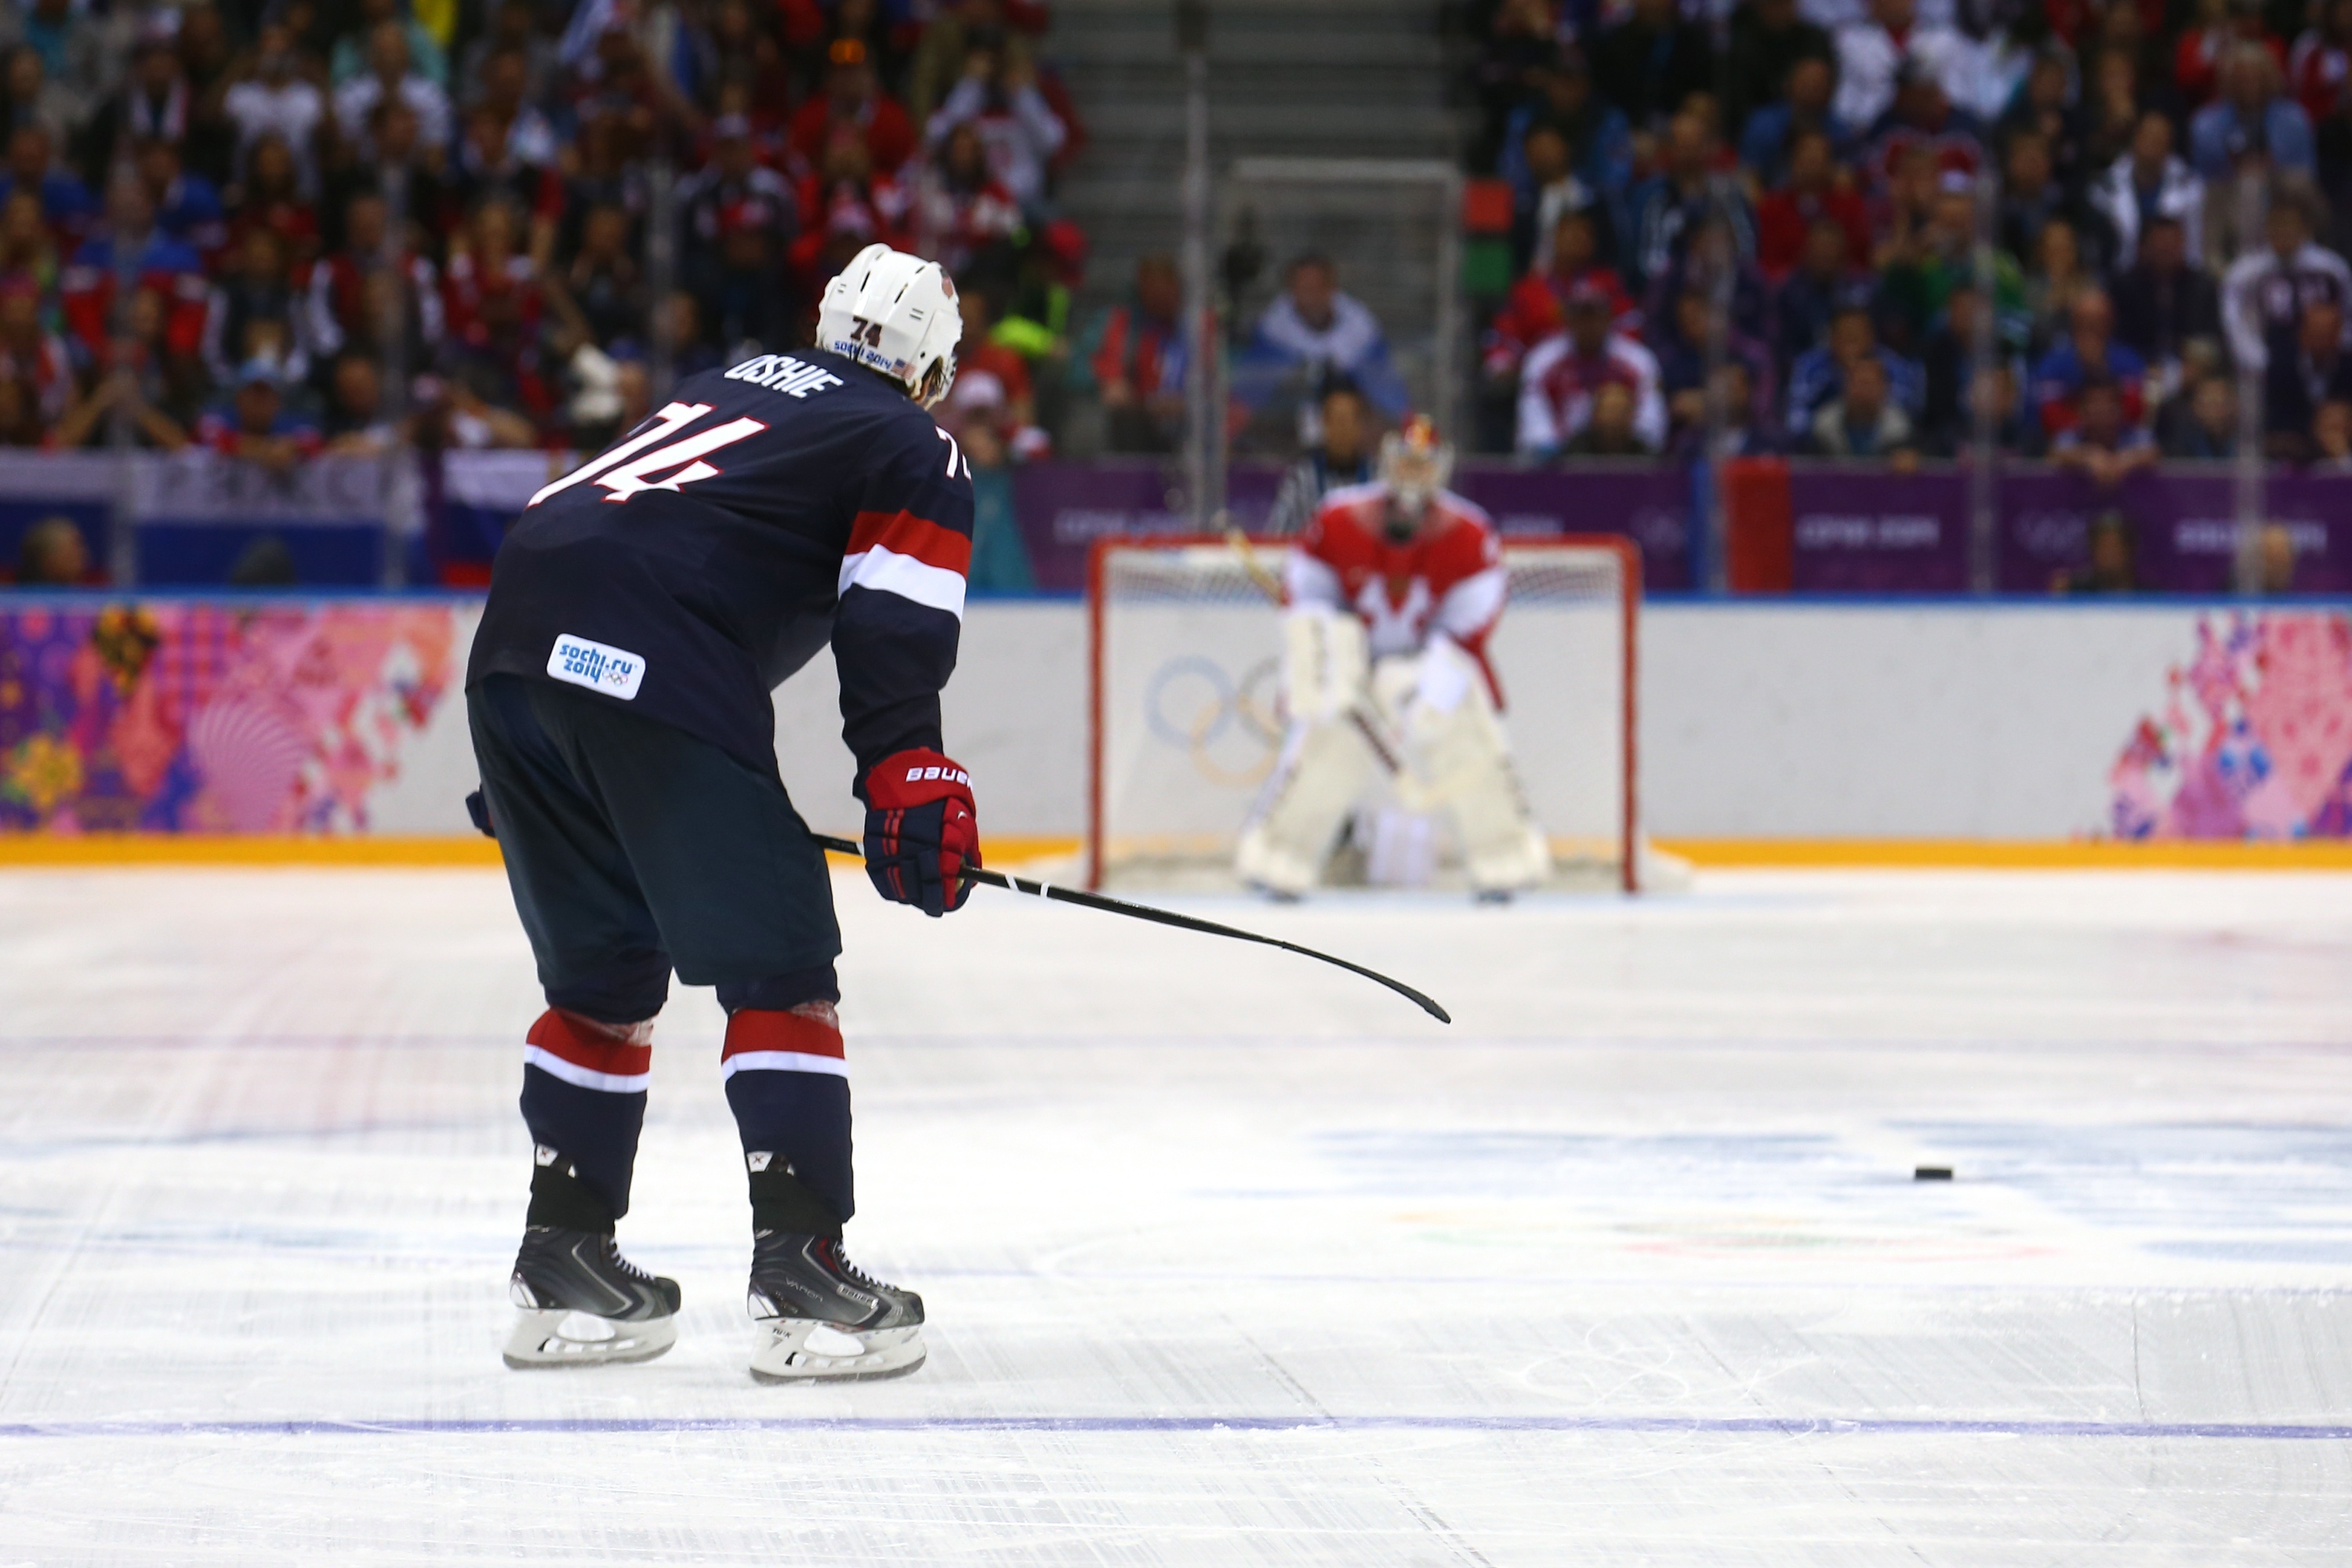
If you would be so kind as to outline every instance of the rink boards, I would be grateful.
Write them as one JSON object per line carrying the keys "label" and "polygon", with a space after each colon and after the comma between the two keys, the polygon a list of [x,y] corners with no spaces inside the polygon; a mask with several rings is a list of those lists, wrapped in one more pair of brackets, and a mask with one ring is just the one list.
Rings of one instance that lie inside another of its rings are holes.
{"label": "rink boards", "polygon": [[[2340,606],[2175,603],[1650,603],[1643,614],[1638,739],[1643,826],[1655,839],[1867,838],[2033,842],[2141,830],[2200,837],[2343,836],[2352,810],[2344,787],[2352,734],[2352,625]],[[152,601],[152,636],[100,629],[107,600],[0,598],[0,754],[7,758],[0,830],[462,834],[473,769],[459,693],[476,601]],[[1087,659],[1084,607],[1064,600],[981,600],[968,606],[961,664],[944,700],[951,752],[973,771],[991,833],[1074,843],[1086,830]],[[779,755],[785,778],[813,825],[838,832],[857,820],[830,659],[821,656],[777,694]],[[2179,799],[2231,798],[2259,747],[2262,773],[2306,781],[2231,815],[2174,811]],[[1520,746],[1566,746],[1562,777],[1591,764],[1574,751],[1584,724],[1543,725],[1514,717]],[[1271,643],[1272,615],[1236,620],[1237,644]]]}

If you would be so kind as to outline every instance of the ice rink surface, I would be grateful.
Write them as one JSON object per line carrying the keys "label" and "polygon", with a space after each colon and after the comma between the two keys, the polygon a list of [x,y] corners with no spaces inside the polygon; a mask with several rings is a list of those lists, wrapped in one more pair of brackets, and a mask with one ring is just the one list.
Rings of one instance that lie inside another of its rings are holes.
{"label": "ice rink surface", "polygon": [[758,1387],[745,1373],[747,1217],[708,994],[679,993],[663,1021],[628,1250],[685,1285],[683,1342],[647,1367],[512,1373],[497,1358],[530,1153],[515,1113],[520,1034],[539,1008],[521,938],[494,872],[46,872],[0,876],[0,1563],[548,1563],[1407,1565],[2352,1563],[2352,879],[2217,874],[1709,876],[1685,897],[1540,900],[1501,911],[1433,900],[1189,904],[1391,968],[1454,1008],[1450,1031],[1373,986],[1294,958],[991,894],[937,925],[841,882],[862,1199],[853,1253],[929,1300],[931,1361],[910,1380],[835,1389]]}

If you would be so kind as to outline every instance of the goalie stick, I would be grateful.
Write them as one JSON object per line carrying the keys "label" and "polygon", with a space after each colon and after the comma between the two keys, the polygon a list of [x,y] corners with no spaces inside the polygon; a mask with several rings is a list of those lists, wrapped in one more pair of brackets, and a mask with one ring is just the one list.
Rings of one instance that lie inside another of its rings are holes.
{"label": "goalie stick", "polygon": [[[1273,947],[1326,963],[1375,982],[1410,1000],[1440,1022],[1451,1024],[1451,1016],[1442,1005],[1422,992],[1365,966],[1299,944],[1171,911],[969,866],[962,874],[971,880],[1011,891],[1207,934]],[[862,847],[854,840],[824,835],[812,836],[824,849],[863,859]]]}

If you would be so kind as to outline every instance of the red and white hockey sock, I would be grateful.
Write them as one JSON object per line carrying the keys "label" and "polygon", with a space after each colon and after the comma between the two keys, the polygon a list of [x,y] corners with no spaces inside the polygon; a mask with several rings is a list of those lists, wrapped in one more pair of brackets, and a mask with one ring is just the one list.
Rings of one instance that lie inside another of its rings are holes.
{"label": "red and white hockey sock", "polygon": [[634,1163],[646,1103],[653,1020],[624,1025],[608,1024],[552,1007],[533,1025],[527,1037],[521,1110],[537,1148],[529,1224],[606,1231],[627,1211]]}
{"label": "red and white hockey sock", "polygon": [[812,1001],[788,1010],[742,1008],[730,1016],[721,1062],[727,1095],[739,1124],[751,1194],[755,1229],[835,1236],[854,1211],[850,1101],[845,1051],[836,1012],[830,1002]]}

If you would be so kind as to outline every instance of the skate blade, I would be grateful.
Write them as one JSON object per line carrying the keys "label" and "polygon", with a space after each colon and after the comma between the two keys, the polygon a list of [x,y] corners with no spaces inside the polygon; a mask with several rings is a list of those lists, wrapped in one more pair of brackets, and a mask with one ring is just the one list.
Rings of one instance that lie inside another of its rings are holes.
{"label": "skate blade", "polygon": [[819,1381],[867,1381],[906,1376],[921,1367],[928,1354],[919,1324],[855,1335],[834,1325],[801,1319],[779,1319],[761,1324],[761,1342],[751,1360],[750,1371],[756,1381],[770,1384]]}
{"label": "skate blade", "polygon": [[565,1310],[522,1310],[503,1350],[503,1358],[508,1367],[521,1370],[552,1367],[631,1363],[651,1360],[669,1351],[677,1340],[675,1318],[666,1317],[637,1321],[623,1321]]}

